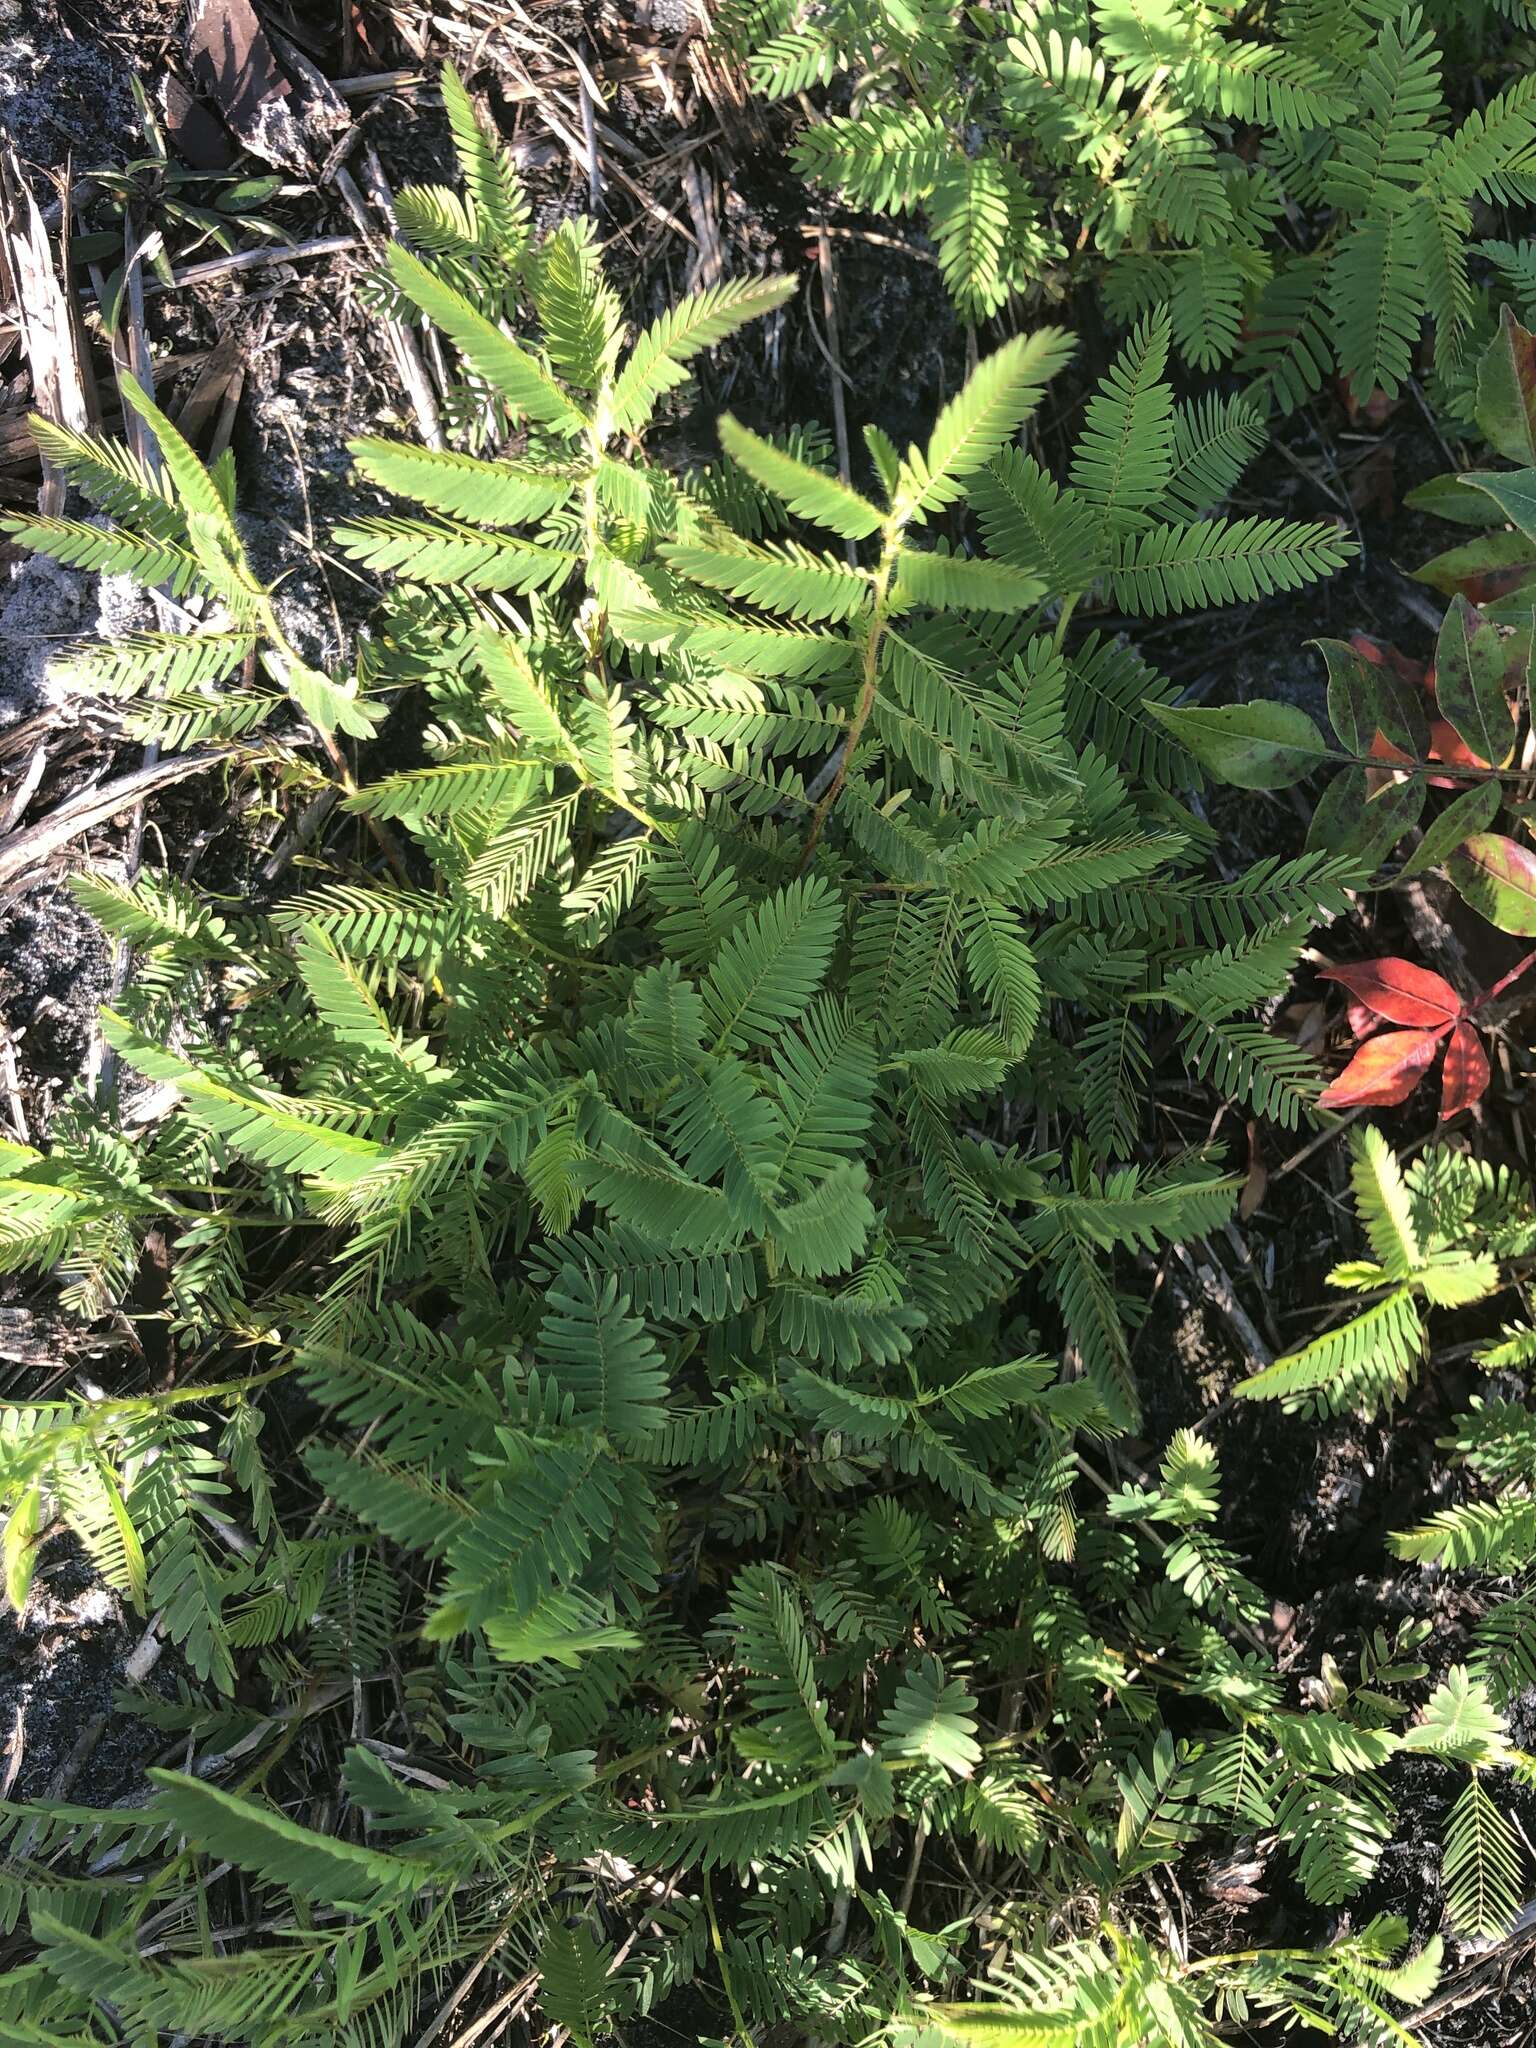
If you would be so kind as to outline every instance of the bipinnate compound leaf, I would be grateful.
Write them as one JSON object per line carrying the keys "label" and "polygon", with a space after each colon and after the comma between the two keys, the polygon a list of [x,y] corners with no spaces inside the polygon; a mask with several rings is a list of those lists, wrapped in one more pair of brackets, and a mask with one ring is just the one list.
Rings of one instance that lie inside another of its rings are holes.
{"label": "bipinnate compound leaf", "polygon": [[[1322,940],[1363,1042],[1323,1103],[1400,1102],[1443,1048],[1447,1117],[1488,1087],[1482,1016],[1531,962],[1479,994],[1386,950],[1388,893],[1339,924],[1431,801],[1424,847],[1525,901],[1492,773],[1448,794],[1475,759],[1499,760],[1528,634],[1465,576],[1446,628],[1439,713],[1425,665],[1363,638],[1326,643],[1336,748],[1295,704],[1175,703],[1203,643],[1154,627],[1161,677],[1106,615],[1247,604],[1330,573],[1351,544],[1233,490],[1267,430],[1255,401],[1176,398],[1171,354],[1291,411],[1336,380],[1406,377],[1432,317],[1435,403],[1462,404],[1485,267],[1520,278],[1514,245],[1464,266],[1473,213],[1527,198],[1536,95],[1483,64],[1475,119],[1448,105],[1435,29],[1376,5],[1235,10],[1184,4],[969,11],[720,0],[720,36],[780,99],[830,86],[799,150],[860,208],[925,209],[945,285],[1012,331],[919,420],[871,375],[865,283],[890,264],[817,234],[842,283],[842,379],[864,440],[778,418],[779,373],[820,315],[748,265],[668,305],[604,268],[622,218],[538,228],[511,149],[454,73],[442,100],[463,186],[397,192],[400,246],[365,287],[438,392],[422,437],[358,441],[359,492],[330,538],[386,589],[348,657],[323,674],[284,637],[285,607],[243,554],[232,470],[124,385],[160,452],[40,421],[38,449],[100,518],[7,517],[7,531],[72,566],[136,574],[175,617],[64,660],[130,739],[218,738],[213,820],[250,819],[260,867],[192,860],[178,809],[124,866],[120,831],[75,835],[73,901],[128,967],[102,1031],[113,1055],[25,1142],[34,1090],[11,1087],[0,1161],[4,1348],[61,1352],[0,1408],[0,1578],[26,1629],[46,1622],[61,1532],[101,1596],[154,1619],[128,1671],[163,1637],[177,1667],[145,1708],[169,1757],[146,1804],[0,1797],[0,2036],[21,2043],[391,2044],[490,2027],[592,2048],[698,2012],[712,2035],[947,2048],[1194,2047],[1246,2028],[1374,2042],[1431,1994],[1440,1951],[1361,1899],[1433,1797],[1449,1816],[1440,1868],[1455,1928],[1496,1933],[1525,1896],[1501,1714],[1536,1683],[1536,1447],[1514,1375],[1536,1359],[1525,1322],[1473,1325],[1480,1364],[1510,1370],[1448,1427],[1452,1483],[1395,1545],[1408,1564],[1461,1571],[1467,1663],[1414,1712],[1445,1647],[1394,1615],[1299,1697],[1272,1639],[1242,1433],[1182,1429],[1141,1455],[1148,1259],[1225,1242],[1246,1125],[1252,1191],[1323,1081],[1294,1027]],[[1451,1143],[1351,1132],[1352,1231],[1325,1307],[1294,1260],[1278,1308],[1299,1346],[1238,1385],[1305,1465],[1314,1421],[1401,1402],[1464,1310],[1527,1277],[1536,1202],[1463,1123]],[[1304,1900],[1284,1938],[1258,1912],[1232,1955],[1172,1940],[1160,1901],[1252,1840],[1269,1896]],[[1130,336],[1096,391],[1048,386],[1072,345],[1007,309],[1071,265]],[[1192,799],[1200,771],[1260,793],[1337,766],[1300,855],[1283,804]],[[571,52],[597,123],[593,182],[627,179],[597,75]],[[982,1953],[969,1931],[994,1890],[1013,1917]],[[386,705],[409,707],[386,757],[364,742]],[[1489,493],[1460,483],[1441,500],[1499,525]],[[949,66],[931,113],[888,99]],[[709,439],[720,391],[757,422]],[[1443,1426],[1444,1379],[1403,1429]]]}

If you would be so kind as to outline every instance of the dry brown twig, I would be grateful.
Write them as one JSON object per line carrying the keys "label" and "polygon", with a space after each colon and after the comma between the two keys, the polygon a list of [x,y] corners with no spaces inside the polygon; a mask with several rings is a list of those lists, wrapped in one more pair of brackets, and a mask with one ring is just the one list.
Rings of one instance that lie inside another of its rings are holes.
{"label": "dry brown twig", "polygon": [[73,840],[135,806],[151,794],[236,756],[236,749],[203,750],[155,762],[69,798],[37,824],[0,841],[0,889],[32,877],[48,859]]}
{"label": "dry brown twig", "polygon": [[[54,268],[51,243],[39,209],[13,150],[0,155],[0,253],[14,298],[16,320],[31,375],[35,411],[57,424],[82,433],[91,425],[85,379],[69,304]],[[66,480],[45,462],[37,509],[45,516],[58,516],[67,498]]]}
{"label": "dry brown twig", "polygon": [[[402,322],[389,318],[382,322],[384,338],[412,404],[424,443],[430,448],[442,450],[446,445],[436,396],[413,332]],[[361,240],[371,248],[379,245],[378,229],[357,184],[343,163],[337,165],[331,180],[357,226]]]}

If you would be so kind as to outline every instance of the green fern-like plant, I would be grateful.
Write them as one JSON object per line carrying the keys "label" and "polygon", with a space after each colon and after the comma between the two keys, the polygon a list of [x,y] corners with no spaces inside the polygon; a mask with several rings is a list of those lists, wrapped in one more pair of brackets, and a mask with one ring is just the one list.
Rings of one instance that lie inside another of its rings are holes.
{"label": "green fern-like plant", "polygon": [[[1506,306],[1494,336],[1472,365],[1474,424],[1492,449],[1514,466],[1438,476],[1408,494],[1412,507],[1478,531],[1425,563],[1417,577],[1448,599],[1430,663],[1360,634],[1315,642],[1326,666],[1330,735],[1295,704],[1271,702],[1191,708],[1153,706],[1154,714],[1217,780],[1248,789],[1279,789],[1330,772],[1313,811],[1306,844],[1310,853],[1348,858],[1384,881],[1406,882],[1437,871],[1475,912],[1502,931],[1527,939],[1536,934],[1536,865],[1515,766],[1517,734],[1530,714],[1530,654],[1536,587],[1536,338]],[[1460,1081],[1446,1090],[1447,1112],[1478,1099],[1489,1076],[1472,1013],[1501,996],[1531,965],[1529,957],[1490,988],[1450,997],[1462,1007],[1448,1074],[1459,1064]],[[1400,1101],[1377,1073],[1363,1098],[1346,1093],[1335,1100]],[[1429,1014],[1404,1013],[1391,1021],[1424,1024]],[[1149,557],[1169,546],[1164,539],[1150,544]]]}
{"label": "green fern-like plant", "polygon": [[1405,1173],[1380,1131],[1366,1126],[1353,1140],[1352,1187],[1372,1258],[1341,1263],[1328,1277],[1332,1285],[1369,1298],[1361,1312],[1240,1383],[1237,1392],[1248,1399],[1278,1400],[1294,1411],[1325,1416],[1356,1410],[1372,1413],[1399,1398],[1416,1379],[1430,1346],[1425,1310],[1461,1307],[1492,1295],[1509,1283],[1499,1260],[1523,1255],[1535,1240],[1529,1191],[1522,1184],[1446,1147],[1431,1147]]}
{"label": "green fern-like plant", "polygon": [[[1412,372],[1421,324],[1434,321],[1435,363],[1449,405],[1465,409],[1465,352],[1490,318],[1474,275],[1478,262],[1520,269],[1512,243],[1479,240],[1474,210],[1528,206],[1536,177],[1536,93],[1491,32],[1483,54],[1463,9],[1293,4],[1240,23],[1198,0],[1024,6],[959,14],[937,6],[849,5],[846,0],[730,0],[720,25],[760,95],[789,99],[852,79],[849,111],[817,109],[793,143],[801,173],[860,209],[922,218],[959,313],[980,322],[1015,296],[1036,300],[1086,276],[1125,321],[1164,306],[1182,359],[1203,372],[1237,363],[1262,403],[1290,412],[1337,372],[1362,404],[1375,390],[1394,395]],[[1466,90],[1480,57],[1515,73],[1491,99]]]}
{"label": "green fern-like plant", "polygon": [[[1094,1506],[1097,1447],[1138,1422],[1129,1260],[1225,1222],[1237,1182],[1214,1150],[1172,1156],[1146,1140],[1151,1031],[1177,1047],[1184,1079],[1288,1126],[1309,1113],[1313,1072],[1259,1023],[1317,915],[1341,908],[1358,864],[1309,853],[1222,886],[1182,797],[1200,770],[1167,721],[1173,690],[1128,647],[1072,628],[1090,592],[1150,614],[1324,575],[1346,552],[1331,528],[1222,520],[1216,506],[1259,434],[1243,403],[1181,408],[1165,384],[1168,318],[1145,319],[1097,393],[1065,481],[1049,478],[1016,439],[1071,347],[1049,328],[986,355],[919,447],[868,434],[868,475],[838,475],[819,439],[721,421],[719,463],[679,474],[644,439],[700,357],[788,294],[781,278],[740,279],[695,295],[631,338],[587,225],[535,237],[515,176],[452,78],[444,85],[467,193],[414,192],[377,295],[394,316],[430,320],[459,365],[449,450],[369,435],[358,469],[413,509],[349,519],[335,544],[390,589],[357,667],[320,677],[286,641],[240,546],[227,470],[207,474],[158,413],[155,477],[92,436],[49,451],[111,523],[9,521],[18,538],[179,584],[202,629],[71,657],[116,702],[196,701],[240,772],[275,772],[336,805],[295,886],[258,913],[160,877],[79,879],[80,898],[139,963],[107,1030],[125,1093],[73,1101],[39,1146],[0,1150],[0,1248],[9,1271],[62,1269],[80,1312],[105,1320],[126,1302],[149,1233],[167,1245],[174,1384],[9,1405],[0,1424],[5,1590],[21,1606],[56,1522],[186,1661],[178,1696],[142,1702],[176,1759],[129,1809],[0,1801],[1,1889],[17,1937],[0,1982],[0,2026],[36,2040],[404,2041],[459,1998],[518,1999],[579,2043],[606,2040],[695,1980],[740,2040],[789,2016],[826,2041],[962,2039],[1033,1998],[1056,2030],[1138,2048],[1155,2022],[1221,2007],[1358,2030],[1433,1979],[1438,1944],[1403,1963],[1399,1924],[1272,1956],[1176,1958],[1129,1929],[1161,1871],[1198,1843],[1269,1830],[1321,1912],[1366,1883],[1393,1828],[1391,1665],[1336,1712],[1302,1711],[1255,1635],[1264,1600],[1222,1530],[1218,1462],[1194,1431]],[[985,1958],[938,1901],[981,1858],[1016,1907],[976,2000],[956,1996]],[[1492,1925],[1508,1873],[1481,1805],[1447,1850]],[[230,636],[264,678],[262,721],[224,725]],[[1505,1738],[1488,1704],[1480,1749],[1439,1747],[1447,1771],[1490,1770]],[[1421,1251],[1461,1199],[1449,1181],[1422,1188]],[[362,751],[387,712],[400,730],[387,768]],[[297,1762],[335,1759],[320,1799]]]}

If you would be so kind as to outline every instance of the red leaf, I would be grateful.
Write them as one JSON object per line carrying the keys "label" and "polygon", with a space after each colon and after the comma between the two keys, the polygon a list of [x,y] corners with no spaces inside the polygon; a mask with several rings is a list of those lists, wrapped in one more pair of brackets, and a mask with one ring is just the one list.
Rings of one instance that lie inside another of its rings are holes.
{"label": "red leaf", "polygon": [[[1467,746],[1458,733],[1445,719],[1433,718],[1430,725],[1431,743],[1430,758],[1448,764],[1486,769],[1491,765]],[[1461,787],[1460,782],[1445,778],[1433,778],[1438,786]]]}
{"label": "red leaf", "polygon": [[1464,1003],[1453,987],[1442,976],[1399,957],[1387,957],[1325,969],[1319,978],[1339,982],[1355,1000],[1379,1017],[1396,1024],[1445,1031],[1464,1014]]}
{"label": "red leaf", "polygon": [[1397,747],[1382,734],[1379,729],[1374,734],[1369,751],[1372,758],[1382,760],[1397,765],[1411,766],[1413,757]]}
{"label": "red leaf", "polygon": [[1339,1108],[1363,1104],[1388,1105],[1406,1101],[1437,1054],[1443,1032],[1420,1030],[1385,1032],[1365,1042],[1338,1078],[1320,1095],[1318,1107]]}
{"label": "red leaf", "polygon": [[[1430,761],[1443,763],[1450,768],[1487,768],[1488,763],[1476,757],[1448,719],[1430,719]],[[1429,788],[1467,788],[1462,778],[1453,774],[1431,774]]]}
{"label": "red leaf", "polygon": [[1488,1088],[1490,1069],[1486,1053],[1473,1026],[1465,1019],[1457,1024],[1448,1042],[1444,1067],[1440,1116],[1443,1121],[1476,1103]]}

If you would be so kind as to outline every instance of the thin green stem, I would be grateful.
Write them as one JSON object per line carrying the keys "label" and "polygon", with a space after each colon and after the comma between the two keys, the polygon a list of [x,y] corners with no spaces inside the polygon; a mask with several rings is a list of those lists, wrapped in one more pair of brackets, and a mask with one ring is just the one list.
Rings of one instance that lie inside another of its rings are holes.
{"label": "thin green stem", "polygon": [[711,1944],[720,1973],[722,1985],[731,2011],[733,2024],[743,2048],[756,2048],[738,1999],[726,1960],[712,1892],[712,1875],[707,1869],[703,1875],[703,1891],[710,1931]]}
{"label": "thin green stem", "polygon": [[874,707],[878,686],[880,649],[889,619],[889,589],[899,545],[899,528],[893,523],[885,529],[880,560],[872,578],[873,604],[861,662],[861,691],[831,780],[814,813],[798,870],[803,874],[809,866],[828,815],[844,784],[850,760]]}
{"label": "thin green stem", "polygon": [[1069,594],[1060,601],[1053,641],[1053,648],[1059,652],[1063,646],[1067,629],[1082,593]]}

